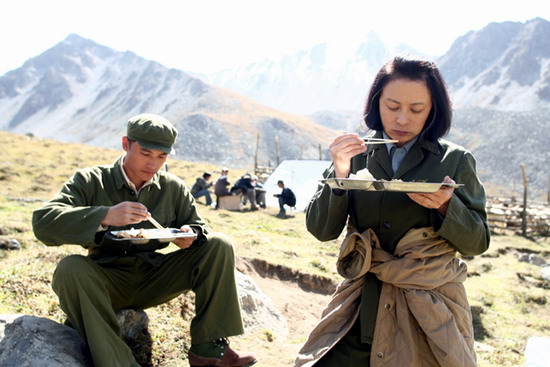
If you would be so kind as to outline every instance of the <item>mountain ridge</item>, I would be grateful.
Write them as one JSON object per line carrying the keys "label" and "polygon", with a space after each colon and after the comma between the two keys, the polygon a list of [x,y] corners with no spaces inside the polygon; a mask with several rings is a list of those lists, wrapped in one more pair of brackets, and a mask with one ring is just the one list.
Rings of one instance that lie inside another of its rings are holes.
{"label": "mountain ridge", "polygon": [[482,107],[503,111],[532,111],[537,109],[550,107],[550,22],[539,17],[524,23],[513,22],[493,23],[476,32],[470,32],[456,40],[447,53],[438,60],[442,73],[452,90],[456,108]]}
{"label": "mountain ridge", "polygon": [[[265,162],[276,162],[278,149],[281,158],[319,158],[319,144],[324,143],[333,132],[302,116],[292,114],[261,105],[229,90],[211,85],[180,70],[169,69],[154,61],[146,60],[128,51],[119,52],[76,35],[70,35],[64,41],[25,63],[22,67],[0,77],[0,112],[5,117],[0,123],[0,129],[21,133],[29,133],[65,141],[77,141],[110,148],[118,146],[119,141],[112,137],[124,135],[126,120],[133,115],[144,112],[154,112],[163,115],[173,122],[181,133],[176,145],[176,151],[185,159],[237,164],[252,164],[257,134],[261,135],[262,143],[259,147],[260,159]],[[278,134],[281,145],[276,147],[274,141]]]}

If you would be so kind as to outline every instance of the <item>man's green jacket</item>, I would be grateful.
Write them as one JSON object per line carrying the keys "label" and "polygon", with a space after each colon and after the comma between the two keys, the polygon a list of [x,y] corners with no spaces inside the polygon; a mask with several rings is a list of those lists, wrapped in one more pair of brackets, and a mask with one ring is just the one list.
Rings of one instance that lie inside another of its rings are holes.
{"label": "man's green jacket", "polygon": [[[164,171],[159,171],[153,178],[152,183],[141,190],[138,198],[127,184],[122,173],[123,155],[112,165],[104,165],[78,170],[70,180],[66,182],[60,192],[41,208],[36,210],[33,214],[33,227],[36,237],[47,245],[77,244],[87,248],[91,248],[101,245],[102,237],[105,233],[101,228],[100,224],[110,207],[125,201],[136,201],[142,203],[159,223],[166,227],[177,228],[187,224],[198,234],[198,239],[203,238],[210,230],[205,222],[198,213],[196,209],[195,201],[184,181],[172,174]],[[111,227],[107,230],[118,230],[132,228],[153,228],[152,224],[147,221],[124,227]]]}

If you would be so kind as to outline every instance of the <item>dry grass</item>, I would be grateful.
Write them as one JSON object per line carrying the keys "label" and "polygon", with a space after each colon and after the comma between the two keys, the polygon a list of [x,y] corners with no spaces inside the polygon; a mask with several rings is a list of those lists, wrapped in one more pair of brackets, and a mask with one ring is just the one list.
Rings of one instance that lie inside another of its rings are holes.
{"label": "dry grass", "polygon": [[[0,313],[23,313],[46,317],[59,321],[65,320],[50,286],[51,276],[58,260],[70,253],[85,252],[77,246],[46,247],[33,237],[30,221],[32,211],[53,195],[77,168],[114,161],[121,152],[75,144],[65,144],[0,132],[0,144],[3,154],[0,160],[0,235],[16,239],[24,246],[21,251],[0,251],[0,282],[4,285],[0,291]],[[533,252],[549,258],[548,240],[538,243],[514,236],[494,236],[490,250],[482,256],[467,260],[470,270],[466,285],[471,303],[476,313],[476,340],[486,347],[478,351],[479,366],[515,366],[524,363],[522,356],[529,336],[550,336],[549,283],[540,278],[540,268],[517,260],[518,253]],[[294,213],[292,217],[283,221],[275,217],[277,210],[273,208],[258,212],[241,212],[217,211],[204,206],[200,210],[214,230],[226,233],[235,240],[237,256],[262,259],[274,264],[281,264],[297,270],[338,280],[334,267],[338,245],[336,241],[321,244],[305,230],[303,213]],[[189,341],[187,335],[192,300],[184,295],[166,304],[149,310],[155,363],[159,366],[188,366],[182,358]],[[293,352],[304,340],[290,335],[285,343],[291,343],[293,347],[285,349],[279,337],[267,330],[237,338],[232,342],[238,347],[246,349],[253,347],[267,357],[257,365],[268,366],[288,366],[294,357]],[[186,180],[190,184],[205,170],[215,171],[217,166],[179,161],[169,161],[170,170]],[[239,177],[246,169],[230,167],[230,176]]]}

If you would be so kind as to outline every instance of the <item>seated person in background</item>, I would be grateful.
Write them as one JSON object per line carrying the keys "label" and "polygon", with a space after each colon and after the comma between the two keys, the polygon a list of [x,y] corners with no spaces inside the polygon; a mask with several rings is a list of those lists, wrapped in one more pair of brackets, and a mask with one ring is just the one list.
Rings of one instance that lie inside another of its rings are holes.
{"label": "seated person in background", "polygon": [[251,205],[251,210],[259,210],[256,204],[255,189],[252,184],[251,175],[247,173],[240,178],[231,189],[231,194],[243,194],[250,201]]}
{"label": "seated person in background", "polygon": [[214,187],[214,192],[216,196],[216,209],[220,209],[219,208],[220,197],[232,195],[228,188],[230,184],[228,180],[228,169],[224,167],[224,168],[221,169],[221,174],[219,178],[217,180]]}
{"label": "seated person in background", "polygon": [[283,191],[279,194],[274,194],[274,197],[278,197],[280,212],[276,215],[283,218],[287,216],[285,210],[284,205],[288,205],[290,207],[295,207],[296,203],[296,196],[290,188],[286,188],[284,182],[280,179],[277,184]]}
{"label": "seated person in background", "polygon": [[257,175],[252,175],[251,179],[252,181],[252,186],[253,186],[255,190],[256,202],[260,207],[265,209],[266,207],[266,201],[265,197],[266,193],[262,183],[259,180]]}
{"label": "seated person in background", "polygon": [[[79,245],[89,250],[87,256],[77,254],[69,255],[60,260],[53,275],[52,287],[59,298],[59,305],[75,328],[88,344],[95,367],[119,366],[124,367],[139,367],[130,349],[121,336],[116,311],[127,308],[144,309],[160,305],[190,290],[194,291],[196,313],[190,325],[191,343],[188,358],[190,366],[250,366],[257,360],[251,355],[240,355],[230,348],[226,337],[244,333],[235,277],[235,266],[232,242],[226,235],[212,232],[197,210],[196,202],[185,183],[177,176],[162,170],[178,134],[174,126],[163,117],[151,114],[143,114],[131,118],[127,125],[127,135],[122,137],[122,149],[126,152],[111,165],[104,165],[78,170],[55,197],[33,212],[32,225],[37,239],[50,246],[69,244]],[[109,239],[108,231],[152,228],[149,217],[154,217],[163,227],[178,228],[193,235],[173,240],[176,250],[166,253],[155,251],[169,245],[161,242],[132,246]]]}
{"label": "seated person in background", "polygon": [[195,183],[191,189],[191,193],[195,199],[205,196],[206,204],[208,206],[212,205],[212,200],[211,195],[208,189],[212,186],[212,182],[209,182],[212,175],[208,172],[204,172],[202,177],[197,178]]}

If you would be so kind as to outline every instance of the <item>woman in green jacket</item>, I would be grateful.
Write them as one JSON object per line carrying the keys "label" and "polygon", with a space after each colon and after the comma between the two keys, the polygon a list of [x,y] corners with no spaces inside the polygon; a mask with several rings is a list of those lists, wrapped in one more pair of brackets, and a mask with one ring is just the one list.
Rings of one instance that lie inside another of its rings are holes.
{"label": "woman in green jacket", "polygon": [[[307,208],[306,222],[308,230],[322,242],[338,238],[348,223],[359,233],[372,229],[378,238],[382,249],[393,255],[397,244],[410,229],[430,227],[454,249],[464,255],[479,255],[488,249],[490,238],[485,209],[485,192],[476,172],[476,160],[469,151],[457,145],[441,139],[450,130],[452,114],[451,104],[445,84],[436,65],[432,62],[396,57],[382,67],[376,76],[367,98],[364,119],[367,127],[375,131],[373,137],[397,140],[395,144],[369,144],[356,133],[343,133],[329,145],[333,163],[325,173],[325,177],[346,178],[366,168],[378,180],[391,180],[456,183],[464,184],[456,189],[445,185],[433,193],[409,193],[385,191],[334,190],[327,184],[321,185]],[[364,278],[359,316],[347,334],[317,362],[315,366],[342,366],[369,365],[380,292],[383,284],[373,273],[367,272]]]}

